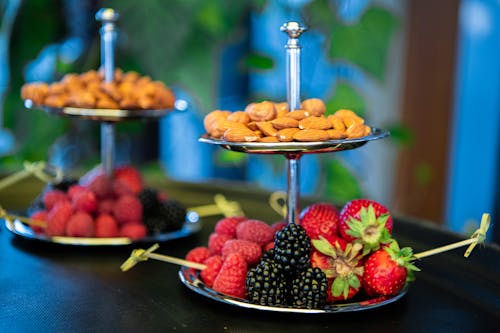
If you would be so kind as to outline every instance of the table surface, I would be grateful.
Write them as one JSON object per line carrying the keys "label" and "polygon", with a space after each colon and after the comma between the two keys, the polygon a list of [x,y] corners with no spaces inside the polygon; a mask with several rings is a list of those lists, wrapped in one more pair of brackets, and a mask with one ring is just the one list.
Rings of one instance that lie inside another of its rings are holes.
{"label": "table surface", "polygon": [[[178,279],[178,266],[152,260],[141,263],[128,272],[121,272],[119,267],[136,246],[106,247],[86,247],[49,244],[14,236],[3,225],[0,229],[0,332],[83,332],[92,331],[157,332],[312,332],[340,330],[346,332],[500,332],[500,248],[493,243],[477,248],[468,259],[463,258],[464,248],[420,260],[417,264],[423,271],[415,273],[417,278],[403,298],[389,305],[359,312],[322,314],[296,314],[265,312],[223,304],[206,298],[186,288]],[[189,206],[195,206],[210,203],[214,193],[224,193],[228,199],[240,202],[247,216],[273,222],[280,217],[267,206],[267,192],[246,189],[233,183],[204,185],[176,183],[165,181],[155,185]],[[432,224],[401,217],[395,219],[394,234],[402,246],[412,246],[416,252],[451,243],[463,239]],[[182,257],[193,247],[206,244],[215,222],[221,217],[205,217],[202,231],[187,238],[161,243],[158,253]],[[32,180],[0,193],[0,202],[6,209],[17,210],[27,206],[37,193],[37,186]]]}

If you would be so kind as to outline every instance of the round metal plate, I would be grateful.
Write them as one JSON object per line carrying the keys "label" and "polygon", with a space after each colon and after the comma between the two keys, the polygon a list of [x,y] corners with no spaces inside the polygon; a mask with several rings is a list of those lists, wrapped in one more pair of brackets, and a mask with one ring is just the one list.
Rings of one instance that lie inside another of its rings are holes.
{"label": "round metal plate", "polygon": [[375,308],[389,304],[396,301],[404,296],[408,289],[407,285],[397,295],[387,296],[381,296],[355,302],[329,304],[321,309],[306,309],[287,307],[281,307],[265,306],[251,303],[246,300],[225,295],[218,292],[208,287],[199,279],[197,271],[190,268],[184,267],[179,270],[179,276],[182,283],[191,290],[203,296],[207,297],[216,301],[235,306],[263,311],[294,313],[307,313],[311,314],[349,312],[361,311]]}
{"label": "round metal plate", "polygon": [[372,134],[360,138],[350,139],[335,140],[312,142],[284,142],[274,143],[252,142],[230,142],[220,139],[211,138],[206,135],[199,138],[199,142],[207,143],[221,146],[226,149],[239,152],[259,154],[277,154],[298,153],[302,154],[311,153],[323,153],[354,149],[359,147],[370,141],[381,139],[389,135],[388,131],[372,127]]}

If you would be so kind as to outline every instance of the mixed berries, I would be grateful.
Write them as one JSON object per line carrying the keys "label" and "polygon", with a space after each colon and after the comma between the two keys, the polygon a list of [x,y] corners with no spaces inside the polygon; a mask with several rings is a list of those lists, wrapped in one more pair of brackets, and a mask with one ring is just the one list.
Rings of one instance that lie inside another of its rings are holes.
{"label": "mixed berries", "polygon": [[418,270],[411,262],[414,258],[410,248],[401,248],[392,237],[393,220],[388,210],[378,202],[364,199],[349,201],[340,211],[333,205],[325,202],[312,204],[301,211],[299,223],[287,225],[281,222],[270,225],[262,221],[241,217],[226,217],[217,222],[213,233],[209,236],[208,245],[192,249],[186,256],[187,260],[204,264],[206,268],[200,271],[200,278],[206,285],[223,294],[245,299],[252,303],[269,306],[305,308],[321,308],[328,304],[346,301],[354,297],[388,296],[396,294],[413,278],[412,271]]}
{"label": "mixed berries", "polygon": [[35,233],[50,236],[93,237],[126,237],[136,240],[147,236],[181,229],[185,221],[186,209],[182,204],[149,187],[145,187],[141,174],[137,169],[127,165],[118,167],[114,171],[112,176],[107,176],[100,171],[92,170],[78,180],[65,180],[58,184],[47,186],[39,197],[33,203],[28,211],[29,215],[32,219],[46,222],[45,228],[33,225],[32,229]]}

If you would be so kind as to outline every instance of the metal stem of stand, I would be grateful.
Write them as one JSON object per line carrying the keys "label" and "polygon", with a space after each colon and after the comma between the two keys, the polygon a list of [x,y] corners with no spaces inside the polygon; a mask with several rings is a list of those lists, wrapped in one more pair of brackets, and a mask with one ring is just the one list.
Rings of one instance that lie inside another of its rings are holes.
{"label": "metal stem of stand", "polygon": [[[100,32],[101,38],[101,68],[104,72],[104,78],[105,82],[112,82],[114,78],[114,45],[117,34],[115,27],[115,22],[118,20],[119,16],[117,12],[110,8],[101,8],[96,14],[96,20],[103,22]],[[114,168],[115,148],[115,125],[111,122],[103,122],[101,125],[101,161],[106,175],[110,176],[112,173]]]}
{"label": "metal stem of stand", "polygon": [[[286,47],[286,72],[287,94],[287,101],[289,106],[289,110],[292,111],[300,108],[300,47],[298,38],[307,29],[296,22],[288,22],[281,27],[281,31],[285,32],[289,38]],[[300,179],[299,175],[300,161],[301,153],[286,153],[288,171],[287,182],[287,214],[286,219],[288,224],[298,222],[297,214],[300,210],[299,195]]]}

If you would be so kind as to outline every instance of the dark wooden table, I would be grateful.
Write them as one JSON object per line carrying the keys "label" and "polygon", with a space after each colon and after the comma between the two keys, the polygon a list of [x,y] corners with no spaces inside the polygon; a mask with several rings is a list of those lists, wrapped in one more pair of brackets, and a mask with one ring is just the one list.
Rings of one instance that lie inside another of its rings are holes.
{"label": "dark wooden table", "polygon": [[[118,268],[136,246],[110,247],[81,247],[42,243],[14,236],[2,225],[0,232],[0,332],[234,332],[500,332],[500,248],[492,243],[476,249],[469,259],[463,259],[464,248],[424,259],[417,263],[422,270],[406,295],[400,301],[378,308],[359,312],[313,315],[264,312],[227,305],[205,298],[187,289],[178,278],[178,267],[156,261],[147,261],[124,273]],[[272,222],[280,218],[267,205],[267,192],[250,190],[232,183],[213,185],[182,184],[164,181],[154,185],[163,189],[189,206],[210,203],[215,192],[224,193],[229,199],[241,202],[246,215]],[[432,225],[407,218],[395,218],[395,236],[403,246],[410,246],[419,251],[461,240],[457,235],[442,230]],[[162,243],[157,252],[182,257],[190,248],[205,244],[218,217],[204,218],[204,227],[200,233],[183,239]],[[24,209],[40,188],[31,180],[0,193],[0,204],[11,211]]]}

